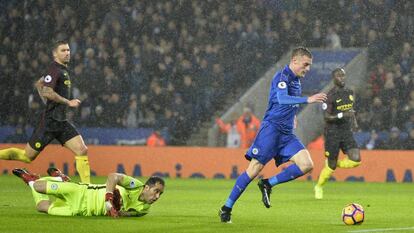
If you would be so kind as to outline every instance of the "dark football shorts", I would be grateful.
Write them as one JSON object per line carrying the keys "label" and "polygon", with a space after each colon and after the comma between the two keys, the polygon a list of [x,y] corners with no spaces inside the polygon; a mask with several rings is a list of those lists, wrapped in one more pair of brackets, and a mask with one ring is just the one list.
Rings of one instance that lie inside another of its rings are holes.
{"label": "dark football shorts", "polygon": [[39,152],[43,150],[53,139],[55,139],[60,142],[63,146],[66,142],[79,134],[79,133],[73,125],[67,121],[57,121],[53,119],[48,119],[44,120],[41,120],[36,128],[35,128],[29,141],[29,145],[34,149]]}
{"label": "dark football shorts", "polygon": [[328,130],[326,131],[325,132],[325,156],[333,158],[331,157],[337,158],[339,154],[339,150],[341,150],[345,154],[351,149],[359,148],[353,136],[353,134],[351,130]]}

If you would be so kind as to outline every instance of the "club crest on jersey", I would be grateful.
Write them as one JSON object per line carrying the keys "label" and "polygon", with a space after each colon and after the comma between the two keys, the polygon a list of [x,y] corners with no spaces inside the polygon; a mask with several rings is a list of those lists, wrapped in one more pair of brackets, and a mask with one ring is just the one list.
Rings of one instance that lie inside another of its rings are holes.
{"label": "club crest on jersey", "polygon": [[258,154],[259,150],[258,148],[253,148],[252,151],[253,154],[256,155]]}
{"label": "club crest on jersey", "polygon": [[71,83],[71,81],[69,80],[65,80],[64,83],[65,85],[70,87]]}
{"label": "club crest on jersey", "polygon": [[287,85],[286,86],[286,82],[279,82],[281,83],[277,84],[277,87],[280,89],[285,89]]}
{"label": "club crest on jersey", "polygon": [[285,89],[287,86],[286,82],[279,82],[278,84],[278,88],[281,89]]}
{"label": "club crest on jersey", "polygon": [[352,101],[354,101],[354,99],[353,95],[349,95],[349,99]]}
{"label": "club crest on jersey", "polygon": [[52,77],[49,75],[48,75],[44,78],[44,82],[49,83],[52,81]]}
{"label": "club crest on jersey", "polygon": [[56,183],[52,183],[50,187],[52,190],[57,190],[58,189],[58,185]]}
{"label": "club crest on jersey", "polygon": [[328,106],[326,105],[328,104],[324,103],[322,105],[322,109],[325,110],[326,110]]}
{"label": "club crest on jersey", "polygon": [[135,182],[133,179],[130,183],[130,188],[135,188],[136,186]]}

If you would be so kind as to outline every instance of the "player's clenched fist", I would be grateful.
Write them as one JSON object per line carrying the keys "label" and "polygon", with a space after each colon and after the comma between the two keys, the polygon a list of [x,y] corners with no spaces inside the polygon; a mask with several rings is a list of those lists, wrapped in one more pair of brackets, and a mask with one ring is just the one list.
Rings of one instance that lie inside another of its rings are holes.
{"label": "player's clenched fist", "polygon": [[109,192],[108,191],[105,195],[105,206],[107,211],[107,215],[115,218],[119,217],[119,212],[115,209],[113,201],[114,200],[114,196],[113,193]]}
{"label": "player's clenched fist", "polygon": [[78,99],[73,99],[69,101],[68,101],[67,105],[70,107],[76,108],[79,107],[80,103],[81,105],[81,101]]}

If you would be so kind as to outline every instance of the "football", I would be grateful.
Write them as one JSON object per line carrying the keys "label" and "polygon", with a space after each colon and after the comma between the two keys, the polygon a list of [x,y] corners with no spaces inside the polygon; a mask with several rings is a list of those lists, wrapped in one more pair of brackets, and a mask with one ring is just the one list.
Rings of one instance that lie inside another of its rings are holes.
{"label": "football", "polygon": [[365,215],[364,212],[363,207],[359,204],[355,203],[351,203],[344,207],[342,211],[342,218],[343,222],[347,225],[352,225],[361,224],[364,220]]}

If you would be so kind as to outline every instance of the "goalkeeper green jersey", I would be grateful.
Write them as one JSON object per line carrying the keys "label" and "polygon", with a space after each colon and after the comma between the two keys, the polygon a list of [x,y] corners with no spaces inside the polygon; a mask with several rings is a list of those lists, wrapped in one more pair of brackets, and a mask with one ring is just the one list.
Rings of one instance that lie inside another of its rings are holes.
{"label": "goalkeeper green jersey", "polygon": [[[55,197],[48,211],[48,213],[52,215],[69,216],[97,216],[106,215],[105,201],[106,185],[80,184],[76,183],[52,181],[47,181],[47,194]],[[144,184],[140,181],[130,176],[124,176],[122,184],[115,187],[119,190],[121,197],[121,212],[127,212],[133,216],[141,216],[147,214],[151,204],[146,204],[138,199],[144,188]]]}

